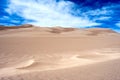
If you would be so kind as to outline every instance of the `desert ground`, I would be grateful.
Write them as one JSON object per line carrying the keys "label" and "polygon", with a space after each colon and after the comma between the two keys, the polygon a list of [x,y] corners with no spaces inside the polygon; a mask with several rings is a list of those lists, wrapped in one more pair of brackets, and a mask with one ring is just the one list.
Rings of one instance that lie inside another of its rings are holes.
{"label": "desert ground", "polygon": [[39,27],[27,25],[24,25],[19,28],[13,27],[12,28],[6,27],[0,27],[0,80],[120,80],[120,33],[115,32],[109,29],[99,28],[95,28],[81,29],[73,28],[53,27],[54,28],[46,27]]}

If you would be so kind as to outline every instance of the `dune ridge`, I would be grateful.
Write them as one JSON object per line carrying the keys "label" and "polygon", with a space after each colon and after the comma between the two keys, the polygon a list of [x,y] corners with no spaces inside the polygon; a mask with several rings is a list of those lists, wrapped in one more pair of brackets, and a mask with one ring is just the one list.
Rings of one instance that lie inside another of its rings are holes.
{"label": "dune ridge", "polygon": [[[118,52],[116,51],[113,47],[114,52],[113,50],[112,52],[112,50],[110,51],[106,54],[104,52],[105,52],[108,50],[103,49],[105,50],[101,49],[103,50],[93,51],[95,50],[91,51],[87,52],[89,51],[82,52],[85,54],[81,55],[63,55],[61,56],[65,56],[63,57],[59,60],[57,60],[53,65],[52,62],[46,66],[48,66],[48,69],[50,65],[50,70],[58,69],[77,66],[90,64],[100,62],[102,62],[110,60],[114,59],[112,60],[120,58],[120,53]],[[37,70],[40,70],[38,69],[42,66],[38,64],[42,64],[41,63],[40,61],[36,61],[32,59],[30,60],[26,61],[28,62],[23,62],[26,64],[21,64],[22,66],[15,69],[26,69],[33,70],[34,70],[34,68],[32,69],[32,65],[33,67],[37,62],[38,66],[39,66]],[[39,71],[45,70],[43,69]],[[101,52],[101,51],[105,51],[103,52]],[[44,67],[44,64],[43,65]],[[30,66],[30,69],[29,68]]]}

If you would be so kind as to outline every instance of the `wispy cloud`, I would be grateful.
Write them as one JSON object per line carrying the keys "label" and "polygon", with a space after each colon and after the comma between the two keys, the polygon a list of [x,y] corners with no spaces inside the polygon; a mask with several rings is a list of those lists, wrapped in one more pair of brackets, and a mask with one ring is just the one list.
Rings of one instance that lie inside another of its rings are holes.
{"label": "wispy cloud", "polygon": [[57,2],[58,1],[52,0],[28,0],[30,1],[26,0],[10,0],[10,4],[9,4],[7,9],[6,10],[10,15],[15,14],[16,14],[26,19],[27,20],[32,20],[32,22],[28,22],[31,24],[43,26],[57,26],[74,27],[82,27],[91,26],[100,25],[94,21],[91,20],[87,17],[82,17],[78,16],[80,17],[71,14],[71,11],[73,11],[73,13],[77,13],[75,12],[74,12],[73,8],[77,7],[75,6],[77,5],[73,3],[73,2],[61,0]]}

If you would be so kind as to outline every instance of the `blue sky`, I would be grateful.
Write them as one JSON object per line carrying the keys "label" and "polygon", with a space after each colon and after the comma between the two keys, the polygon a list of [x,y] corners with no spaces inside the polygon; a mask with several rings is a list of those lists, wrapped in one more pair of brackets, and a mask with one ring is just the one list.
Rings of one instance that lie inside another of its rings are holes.
{"label": "blue sky", "polygon": [[48,26],[48,27],[55,26],[74,27],[81,28],[92,27],[96,27],[109,28],[118,31],[120,31],[120,1],[118,0],[0,0],[0,25],[10,25],[8,26],[14,25],[31,24],[45,27]]}

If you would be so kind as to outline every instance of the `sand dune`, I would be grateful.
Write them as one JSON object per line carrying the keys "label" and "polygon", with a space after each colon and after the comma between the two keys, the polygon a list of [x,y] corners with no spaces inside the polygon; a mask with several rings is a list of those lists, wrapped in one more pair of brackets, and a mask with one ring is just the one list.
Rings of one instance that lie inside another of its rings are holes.
{"label": "sand dune", "polygon": [[[2,29],[0,32],[0,80],[94,80],[118,80],[120,79],[119,75],[115,74],[120,73],[119,69],[116,65],[120,66],[115,62],[119,63],[120,56],[120,34],[108,29],[95,28],[91,29],[85,29],[65,28],[59,27],[51,28],[43,27],[45,28],[32,27],[34,26],[30,27],[32,25],[22,25],[28,27],[17,28],[18,29],[13,28],[11,29],[7,28],[7,30]],[[107,78],[111,76],[108,75],[104,76],[103,73],[111,73],[110,75],[116,77]],[[116,73],[114,73],[114,70],[116,70]],[[111,70],[111,65],[112,67],[113,70]]]}

